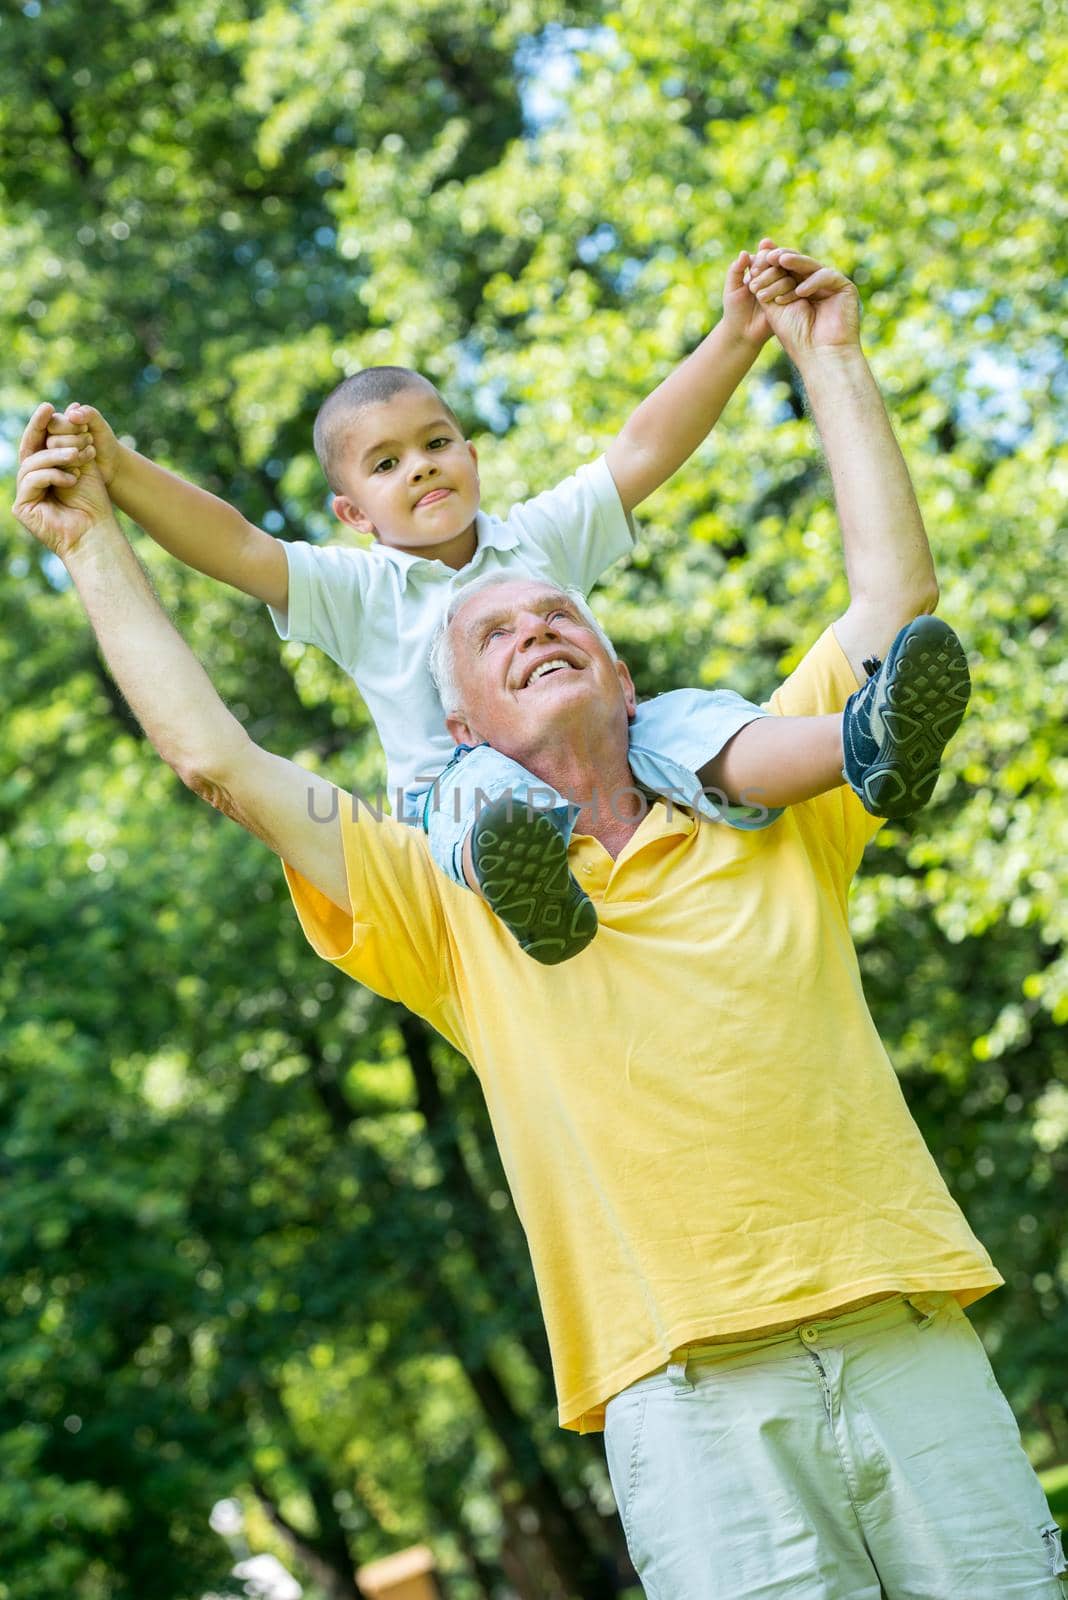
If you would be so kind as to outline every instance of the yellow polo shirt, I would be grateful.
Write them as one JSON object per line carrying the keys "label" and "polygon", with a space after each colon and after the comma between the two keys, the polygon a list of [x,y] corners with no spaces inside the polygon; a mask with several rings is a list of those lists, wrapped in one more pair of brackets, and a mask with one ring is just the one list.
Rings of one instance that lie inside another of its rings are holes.
{"label": "yellow polo shirt", "polygon": [[[470,1060],[480,1080],[514,1199],[528,1239],[553,1359],[561,1425],[583,1432],[602,1427],[606,1400],[687,1344],[807,1320],[884,1291],[949,1290],[965,1305],[1003,1282],[950,1195],[914,1123],[866,1005],[846,914],[849,881],[877,824],[845,787],[790,809],[766,831],[738,832],[657,803],[615,861],[588,835],[573,838],[570,865],[597,906],[600,930],[585,952],[558,967],[544,967],[526,957],[481,901],[436,870],[419,831],[340,807],[353,919],[287,866],[289,885],[306,935],[318,953],[359,982],[421,1014]],[[769,703],[779,715],[839,711],[856,683],[847,660],[829,628]]]}

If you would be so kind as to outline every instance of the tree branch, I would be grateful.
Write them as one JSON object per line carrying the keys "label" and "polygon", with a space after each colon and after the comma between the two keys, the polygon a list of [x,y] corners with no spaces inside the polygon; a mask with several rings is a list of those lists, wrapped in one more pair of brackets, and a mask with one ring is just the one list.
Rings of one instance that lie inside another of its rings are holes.
{"label": "tree branch", "polygon": [[268,1519],[294,1556],[330,1600],[367,1600],[365,1593],[359,1586],[354,1576],[340,1571],[307,1536],[294,1527],[285,1517],[264,1483],[253,1479],[252,1488]]}

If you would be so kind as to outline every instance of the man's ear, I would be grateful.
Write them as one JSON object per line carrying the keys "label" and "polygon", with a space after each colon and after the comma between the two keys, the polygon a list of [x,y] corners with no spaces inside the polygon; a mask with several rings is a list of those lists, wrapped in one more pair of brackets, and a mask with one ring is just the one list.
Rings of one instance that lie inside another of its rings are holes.
{"label": "man's ear", "polygon": [[620,681],[627,710],[628,721],[633,721],[636,715],[637,699],[635,687],[628,668],[625,663],[617,659],[615,663],[616,671]]}
{"label": "man's ear", "polygon": [[347,496],[339,495],[332,499],[332,508],[336,516],[343,522],[362,533],[376,534],[376,530],[372,521]]}
{"label": "man's ear", "polygon": [[465,719],[461,713],[455,712],[446,716],[446,726],[456,745],[476,745],[482,742],[476,732]]}

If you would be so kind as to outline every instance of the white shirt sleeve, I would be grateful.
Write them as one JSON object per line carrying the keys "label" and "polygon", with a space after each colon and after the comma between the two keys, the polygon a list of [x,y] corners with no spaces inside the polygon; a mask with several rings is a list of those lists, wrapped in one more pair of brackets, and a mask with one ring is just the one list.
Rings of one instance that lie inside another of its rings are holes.
{"label": "white shirt sleeve", "polygon": [[608,567],[632,549],[636,534],[633,518],[624,509],[605,457],[583,466],[557,486],[513,507],[504,521],[519,532],[521,545],[534,545],[548,560],[555,580],[588,593]]}
{"label": "white shirt sleeve", "polygon": [[302,542],[284,542],[288,566],[288,611],[268,607],[275,628],[282,640],[296,640],[317,646],[351,674],[360,652],[366,603],[366,562],[355,552],[342,548],[321,547]]}

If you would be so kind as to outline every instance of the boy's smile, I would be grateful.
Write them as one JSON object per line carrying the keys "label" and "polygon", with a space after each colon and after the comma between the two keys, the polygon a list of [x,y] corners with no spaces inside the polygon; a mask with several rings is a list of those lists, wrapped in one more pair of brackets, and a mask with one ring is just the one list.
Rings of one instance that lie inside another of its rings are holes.
{"label": "boy's smile", "polygon": [[348,430],[340,468],[346,491],[335,497],[333,507],[340,519],[363,532],[371,532],[384,545],[460,568],[473,557],[476,546],[475,518],[480,504],[477,456],[431,385],[417,382],[384,401],[368,405],[356,415]]}

